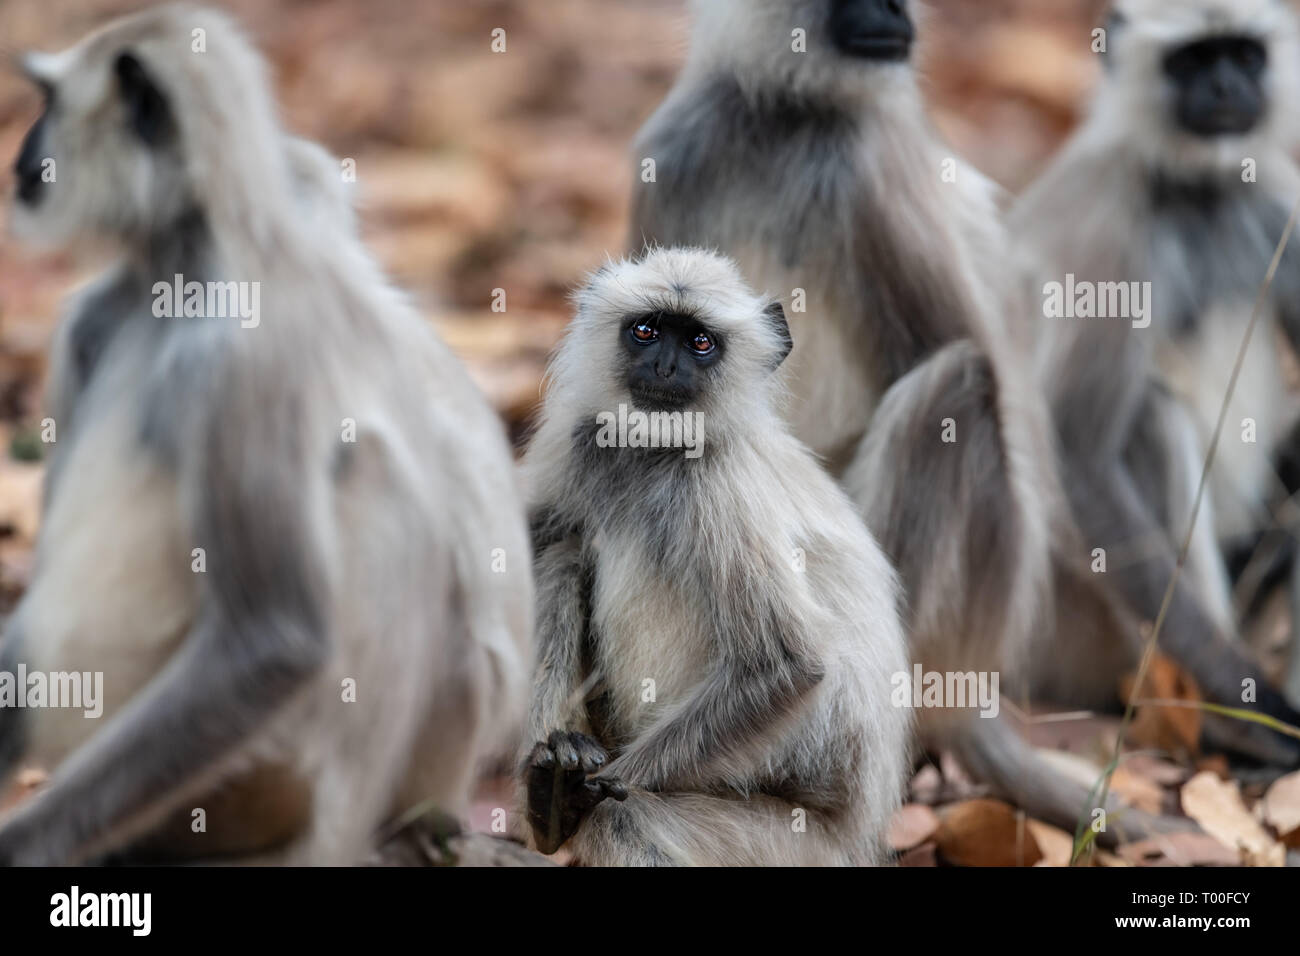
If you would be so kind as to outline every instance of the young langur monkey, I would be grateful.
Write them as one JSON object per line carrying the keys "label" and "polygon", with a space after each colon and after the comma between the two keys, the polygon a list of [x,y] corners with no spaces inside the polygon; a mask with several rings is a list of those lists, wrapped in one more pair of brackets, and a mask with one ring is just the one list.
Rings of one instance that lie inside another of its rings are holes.
{"label": "young langur monkey", "polygon": [[[279,126],[261,59],[223,15],[187,7],[164,7],[112,23],[64,53],[25,61],[48,103],[19,156],[13,222],[19,234],[57,246],[83,236],[121,248],[124,262],[83,300],[59,336],[52,383],[57,430],[33,581],[3,634],[0,671],[103,673],[101,719],[67,708],[0,708],[0,779],[22,762],[53,769],[49,785],[0,822],[0,862],[33,864],[93,860],[157,838],[159,828],[204,809],[206,831],[191,845],[202,856],[265,851],[269,860],[347,864],[364,858],[381,822],[426,798],[450,814],[464,814],[479,760],[515,731],[531,661],[532,592],[525,521],[500,423],[455,359],[388,283],[354,234],[350,212],[321,166],[323,152],[287,139]],[[226,307],[173,318],[150,306],[175,276],[222,290]],[[261,833],[249,816],[278,805],[276,834]],[[284,811],[282,793],[297,786],[302,804]],[[57,164],[54,183],[41,177],[46,156]]]}
{"label": "young langur monkey", "polygon": [[[1038,364],[1058,434],[1063,479],[1078,529],[1072,567],[1064,567],[1054,652],[1035,655],[1038,686],[1093,706],[1115,700],[1117,676],[1136,667],[1142,644],[1131,618],[1155,621],[1187,528],[1207,449],[1254,304],[1300,188],[1300,172],[1289,155],[1300,86],[1300,51],[1294,14],[1282,0],[1120,0],[1106,32],[1105,72],[1089,116],[1050,167],[1016,204],[1011,222],[1048,306],[1052,289],[1097,290],[1097,308],[1119,303],[1112,317],[1041,318]],[[1297,420],[1297,401],[1288,391],[1278,335],[1300,342],[1300,242],[1292,236],[1237,382],[1184,573],[1161,633],[1161,645],[1189,671],[1210,701],[1257,709],[1296,725],[1300,719],[1242,649],[1226,640],[1235,630],[1222,548],[1262,528],[1275,482],[1273,459]],[[1290,763],[1300,755],[1289,740],[1252,724],[1209,722],[1206,730],[1250,755]],[[1097,573],[1097,548],[1107,556],[1106,574]]]}
{"label": "young langur monkey", "polygon": [[[891,703],[891,678],[907,671],[894,572],[842,492],[779,418],[777,369],[792,348],[782,307],[748,291],[732,262],[698,250],[666,249],[603,267],[577,298],[577,312],[553,365],[541,422],[523,460],[537,556],[539,656],[523,772],[534,845],[548,854],[567,841],[579,861],[590,865],[869,864],[884,860],[883,838],[908,770],[909,710]],[[636,438],[638,415],[662,437],[655,448]],[[694,444],[672,446],[670,418]],[[618,448],[613,421],[626,418],[626,443]]]}
{"label": "young langur monkey", "polygon": [[[1000,257],[1005,249],[991,183],[955,160],[928,123],[910,56],[915,28],[904,0],[697,0],[694,37],[684,70],[668,97],[640,133],[632,242],[688,243],[718,248],[737,259],[746,278],[758,288],[787,297],[795,347],[786,376],[794,398],[789,414],[794,433],[835,468],[901,575],[907,600],[912,661],[929,673],[997,673],[1019,657],[1048,597],[1049,527],[1060,504],[1051,465],[1049,434],[1002,323],[1013,292]],[[972,773],[1037,816],[1071,828],[1088,805],[1086,789],[1060,778],[1038,760],[1002,716],[980,718],[973,703],[953,700],[919,712],[921,738],[929,749],[953,749]],[[1139,815],[1127,815],[1128,825],[1141,830]]]}

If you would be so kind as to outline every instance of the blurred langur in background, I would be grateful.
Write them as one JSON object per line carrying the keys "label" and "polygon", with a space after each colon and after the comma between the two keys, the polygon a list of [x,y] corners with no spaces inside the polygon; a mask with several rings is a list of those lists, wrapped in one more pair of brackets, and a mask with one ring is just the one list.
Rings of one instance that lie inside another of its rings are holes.
{"label": "blurred langur in background", "polygon": [[[389,284],[359,241],[325,151],[285,137],[258,56],[223,14],[177,5],[114,22],[65,52],[24,61],[48,103],[18,156],[14,225],[21,236],[61,246],[89,238],[121,249],[122,262],[80,299],[60,333],[51,389],[58,427],[33,580],[5,630],[0,661],[6,671],[103,673],[102,719],[65,708],[0,709],[0,777],[25,761],[53,770],[49,785],[0,822],[0,862],[25,863],[262,853],[265,860],[350,864],[366,857],[380,823],[423,800],[463,816],[482,758],[513,742],[531,663],[532,591],[525,521],[501,424],[453,356]],[[184,310],[165,296],[176,276],[185,282]],[[193,807],[206,810],[204,832],[191,832]],[[47,159],[58,163],[57,182],[41,175]],[[196,29],[206,37],[201,54],[190,47]]]}
{"label": "blurred langur in background", "polygon": [[[1062,475],[1077,528],[1057,567],[1057,621],[1050,651],[1034,654],[1036,688],[1052,697],[1094,706],[1116,703],[1118,677],[1136,668],[1142,649],[1137,622],[1156,620],[1191,516],[1206,454],[1254,304],[1300,188],[1300,175],[1291,157],[1300,87],[1296,19],[1284,0],[1120,0],[1106,28],[1105,74],[1087,120],[1013,210],[1012,228],[1044,298],[1037,368],[1055,423]],[[1232,639],[1237,631],[1223,552],[1252,547],[1273,524],[1268,508],[1278,489],[1275,462],[1291,437],[1300,407],[1286,378],[1279,335],[1300,342],[1300,244],[1293,236],[1252,340],[1227,416],[1185,569],[1160,636],[1161,645],[1193,676],[1208,699],[1300,724],[1300,714],[1263,678],[1259,665]],[[1261,759],[1294,763],[1296,743],[1252,724],[1209,719],[1206,730],[1219,742]]]}

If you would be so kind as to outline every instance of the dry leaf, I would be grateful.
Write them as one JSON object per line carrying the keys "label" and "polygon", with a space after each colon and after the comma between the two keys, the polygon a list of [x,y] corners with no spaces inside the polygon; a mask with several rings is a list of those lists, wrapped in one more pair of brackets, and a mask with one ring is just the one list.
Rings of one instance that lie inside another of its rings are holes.
{"label": "dry leaf", "polygon": [[1269,788],[1256,807],[1257,818],[1271,826],[1280,834],[1288,834],[1300,828],[1300,771],[1279,778]]}
{"label": "dry leaf", "polygon": [[1042,859],[1042,854],[1029,827],[1024,828],[1020,854],[1017,849],[1020,832],[1016,811],[1008,804],[993,799],[976,799],[957,804],[949,808],[943,816],[936,838],[940,855],[949,863],[962,866],[1032,866]]}
{"label": "dry leaf", "polygon": [[[1070,867],[1072,858],[1074,839],[1071,833],[1034,819],[1028,819],[1027,824],[1043,854],[1043,858],[1034,865],[1040,867]],[[1110,852],[1101,849],[1093,843],[1089,852],[1080,864],[1085,866],[1106,867],[1129,867],[1131,863]]]}
{"label": "dry leaf", "polygon": [[979,785],[969,774],[952,752],[946,750],[940,754],[939,765],[946,787],[955,793],[973,792]]}
{"label": "dry leaf", "polygon": [[1032,818],[1026,820],[1027,828],[1032,835],[1042,854],[1042,858],[1033,865],[1045,867],[1069,867],[1073,852],[1073,837],[1065,831]]}
{"label": "dry leaf", "polygon": [[1123,756],[1123,765],[1129,772],[1146,778],[1163,787],[1179,787],[1193,775],[1192,771],[1171,761],[1146,753],[1134,753]]}
{"label": "dry leaf", "polygon": [[[1202,712],[1194,707],[1145,705],[1137,708],[1134,719],[1129,728],[1128,737],[1137,747],[1158,749],[1174,754],[1193,754],[1197,752],[1202,720]],[[1195,681],[1170,658],[1158,653],[1152,659],[1143,686],[1136,697],[1146,700],[1165,700],[1200,703],[1203,699]],[[1126,701],[1130,698],[1136,677],[1136,672],[1121,679],[1121,696]]]}
{"label": "dry leaf", "polygon": [[1134,807],[1150,814],[1157,815],[1163,813],[1165,792],[1162,787],[1149,779],[1133,772],[1123,762],[1112,775],[1111,790]]}
{"label": "dry leaf", "polygon": [[905,804],[895,813],[891,821],[888,837],[889,844],[895,851],[904,851],[920,845],[931,838],[940,826],[940,819],[930,807],[920,804]]}
{"label": "dry leaf", "polygon": [[1130,867],[1134,865],[1133,863],[1112,852],[1096,848],[1094,843],[1094,850],[1092,856],[1092,862],[1094,866],[1103,867]]}
{"label": "dry leaf", "polygon": [[1210,866],[1228,867],[1241,865],[1241,855],[1208,834],[1186,832],[1168,834],[1133,843],[1121,845],[1117,851],[1121,859],[1139,867]]}
{"label": "dry leaf", "polygon": [[1285,848],[1268,834],[1247,808],[1235,782],[1220,780],[1213,772],[1203,771],[1186,783],[1181,790],[1181,801],[1184,812],[1197,821],[1205,832],[1214,837],[1226,846],[1243,852],[1247,865],[1260,866],[1282,866],[1285,862]]}
{"label": "dry leaf", "polygon": [[898,859],[898,867],[933,867],[937,866],[936,844],[931,841],[910,849]]}
{"label": "dry leaf", "polygon": [[912,779],[910,786],[911,800],[931,805],[938,803],[943,791],[943,779],[938,769],[932,764],[926,764],[919,769]]}

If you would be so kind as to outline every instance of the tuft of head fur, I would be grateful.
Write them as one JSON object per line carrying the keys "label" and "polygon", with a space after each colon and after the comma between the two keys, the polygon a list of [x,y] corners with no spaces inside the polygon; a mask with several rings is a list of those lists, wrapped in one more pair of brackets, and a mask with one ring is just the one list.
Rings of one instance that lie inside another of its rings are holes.
{"label": "tuft of head fur", "polygon": [[723,430],[766,418],[753,413],[755,403],[775,410],[783,393],[774,371],[791,348],[786,329],[768,318],[773,299],[753,293],[731,259],[696,248],[649,248],[639,257],[610,261],[593,273],[574,297],[576,312],[547,375],[550,388],[547,406],[571,422],[617,408],[619,404],[635,405],[622,373],[625,361],[620,343],[633,317],[662,312],[695,316],[724,343],[722,359],[709,372],[709,385],[691,410],[708,412],[710,424]]}
{"label": "tuft of head fur", "polygon": [[[22,65],[29,77],[49,92],[51,102],[38,148],[55,163],[57,185],[31,207],[18,203],[13,217],[15,231],[26,240],[64,245],[80,239],[116,240],[129,247],[170,232],[197,207],[241,225],[250,235],[266,241],[272,224],[290,219],[266,204],[292,203],[291,165],[261,56],[225,14],[180,3],[159,7],[111,22],[62,53],[26,55]],[[124,73],[157,92],[165,121],[149,143],[134,129]]]}
{"label": "tuft of head fur", "polygon": [[[1291,103],[1300,86],[1300,46],[1295,13],[1284,0],[1119,0],[1113,6],[1107,38],[1107,71],[1093,104],[1085,130],[1109,149],[1133,152],[1149,167],[1185,177],[1219,174],[1239,175],[1244,157],[1266,157],[1280,145],[1294,143],[1297,130]],[[1200,138],[1180,128],[1175,118],[1173,85],[1162,68],[1167,54],[1196,40],[1216,36],[1244,36],[1256,39],[1268,49],[1268,63],[1263,83],[1267,100],[1265,116],[1248,134]]]}
{"label": "tuft of head fur", "polygon": [[328,229],[336,229],[351,236],[357,233],[358,223],[351,190],[342,179],[340,161],[327,150],[313,141],[296,137],[288,137],[286,143],[291,171],[300,201],[310,224]]}

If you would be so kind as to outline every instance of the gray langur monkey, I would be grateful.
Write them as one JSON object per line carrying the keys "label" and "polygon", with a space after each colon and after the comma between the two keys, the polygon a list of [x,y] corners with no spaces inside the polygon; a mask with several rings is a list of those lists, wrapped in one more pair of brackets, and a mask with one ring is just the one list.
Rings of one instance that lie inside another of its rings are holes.
{"label": "gray langur monkey", "polygon": [[[46,411],[58,429],[69,430],[78,400],[91,377],[101,347],[125,317],[152,312],[157,296],[151,284],[141,281],[137,262],[128,257],[116,262],[74,295],[63,320],[59,322],[51,349],[51,365],[46,395]],[[358,225],[349,186],[342,181],[339,161],[320,145],[291,135],[284,140],[299,213],[314,228],[328,234],[335,229],[355,239]],[[55,454],[48,462],[45,490],[47,500],[51,495],[55,475],[64,458]]]}
{"label": "gray langur monkey", "polygon": [[[735,258],[751,285],[787,299],[795,347],[788,366],[793,431],[836,470],[902,577],[913,664],[941,674],[999,673],[1020,658],[1049,598],[1051,527],[1062,506],[1052,466],[1049,428],[1030,387],[1027,358],[1018,353],[1003,322],[1018,294],[1003,262],[1006,247],[990,182],[956,160],[927,120],[910,54],[916,30],[905,0],[698,0],[692,45],[681,77],[640,133],[632,240],[715,247]],[[929,749],[951,748],[980,780],[1042,819],[1070,827],[1089,805],[1086,789],[1062,778],[1037,759],[1002,715],[984,719],[968,700],[919,711],[920,737]]]}
{"label": "gray langur monkey", "polygon": [[[53,389],[60,415],[32,583],[5,628],[0,672],[103,675],[100,719],[67,707],[0,707],[0,779],[23,761],[52,769],[48,785],[0,822],[0,862],[31,864],[102,859],[144,843],[203,808],[207,831],[190,842],[196,856],[263,852],[261,859],[319,864],[358,862],[390,815],[429,799],[450,815],[464,814],[480,758],[514,742],[531,664],[532,588],[526,522],[501,424],[451,353],[388,282],[354,233],[347,208],[309,148],[286,141],[260,58],[227,17],[180,5],[117,20],[60,55],[28,57],[26,66],[48,103],[21,150],[12,220],[18,235],[60,246],[84,237],[121,249],[120,297],[74,311],[81,320],[61,333]],[[178,276],[208,289],[201,317],[143,307]],[[225,316],[234,301],[257,304],[255,323]],[[257,832],[257,814],[276,804],[276,833]],[[54,183],[41,177],[45,157],[57,163]]]}
{"label": "gray langur monkey", "polygon": [[[1294,14],[1282,0],[1120,0],[1109,23],[1104,76],[1086,121],[1013,209],[1011,224],[1042,299],[1037,366],[1057,431],[1061,471],[1077,529],[1072,559],[1058,573],[1058,629],[1052,653],[1035,655],[1039,688],[1093,707],[1115,701],[1117,675],[1136,666],[1143,645],[1133,620],[1155,621],[1187,529],[1207,450],[1256,299],[1300,188],[1300,173],[1289,154],[1300,95],[1300,51]],[[1208,699],[1299,723],[1300,716],[1262,675],[1260,667],[1231,638],[1236,629],[1222,549],[1264,527],[1275,484],[1274,457],[1295,425],[1300,404],[1288,390],[1278,335],[1300,342],[1300,242],[1293,236],[1247,354],[1228,414],[1185,570],[1161,634],[1161,644],[1196,680]],[[1254,725],[1208,720],[1210,739],[1259,758],[1290,763],[1300,757],[1294,742]]]}
{"label": "gray langur monkey", "polygon": [[[781,305],[752,294],[730,261],[696,250],[664,249],[602,267],[578,297],[576,315],[553,362],[541,420],[523,463],[534,534],[538,588],[538,668],[525,743],[534,745],[522,767],[534,845],[550,853],[567,840],[578,862],[594,865],[732,865],[871,864],[885,859],[884,835],[908,772],[909,709],[891,702],[891,682],[907,668],[894,571],[842,492],[779,418],[777,369],[792,347]],[[626,447],[618,447],[613,421],[627,418]],[[637,440],[638,415],[661,440]]]}

